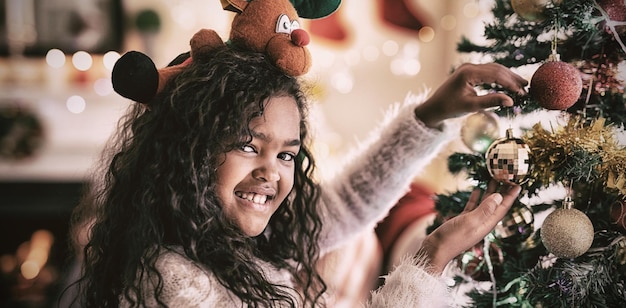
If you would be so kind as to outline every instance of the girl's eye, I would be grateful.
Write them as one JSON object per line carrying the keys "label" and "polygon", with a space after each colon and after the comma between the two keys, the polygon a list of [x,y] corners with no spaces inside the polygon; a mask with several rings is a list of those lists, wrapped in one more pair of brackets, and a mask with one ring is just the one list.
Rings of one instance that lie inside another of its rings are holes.
{"label": "girl's eye", "polygon": [[241,152],[242,151],[248,153],[254,153],[255,151],[254,147],[252,147],[252,146],[248,144],[245,144],[240,147]]}
{"label": "girl's eye", "polygon": [[290,153],[286,153],[284,152],[278,155],[279,159],[283,160],[284,161],[293,161],[295,157],[295,155]]}

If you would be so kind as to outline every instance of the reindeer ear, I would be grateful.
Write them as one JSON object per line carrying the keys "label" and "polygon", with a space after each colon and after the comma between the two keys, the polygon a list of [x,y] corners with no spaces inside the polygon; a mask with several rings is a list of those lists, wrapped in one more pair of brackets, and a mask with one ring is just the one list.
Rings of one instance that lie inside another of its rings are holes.
{"label": "reindeer ear", "polygon": [[342,0],[290,0],[297,12],[300,18],[310,19],[314,19],[321,18],[327,16],[331,14],[337,10]]}
{"label": "reindeer ear", "polygon": [[122,96],[133,100],[139,103],[148,105],[153,98],[164,89],[167,83],[192,61],[190,52],[182,53],[169,63],[167,67],[157,69],[153,61],[146,55],[137,51],[130,51],[123,55],[115,64],[112,71],[111,78],[112,84],[115,91]]}
{"label": "reindeer ear", "polygon": [[153,61],[146,55],[137,51],[131,51],[126,53],[118,59],[113,68],[111,78],[112,84],[115,91],[122,96],[141,103],[147,103],[153,98],[157,91],[159,80],[159,73]]}
{"label": "reindeer ear", "polygon": [[230,11],[238,13],[242,12],[247,5],[248,0],[220,0],[221,3],[224,10]]}

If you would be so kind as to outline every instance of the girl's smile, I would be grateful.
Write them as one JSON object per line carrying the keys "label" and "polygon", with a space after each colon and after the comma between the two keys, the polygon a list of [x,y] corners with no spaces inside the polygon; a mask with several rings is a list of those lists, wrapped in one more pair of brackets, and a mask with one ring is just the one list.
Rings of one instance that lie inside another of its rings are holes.
{"label": "girl's smile", "polygon": [[252,140],[236,149],[227,153],[225,161],[217,170],[218,175],[217,192],[222,203],[225,214],[246,234],[250,236],[255,236],[261,233],[266,227],[271,217],[292,189],[294,181],[295,164],[294,160],[300,149],[300,116],[294,97],[284,96],[270,98],[266,103],[263,115],[254,119],[250,123]]}
{"label": "girl's smile", "polygon": [[272,195],[269,195],[251,192],[250,193],[238,192],[238,191],[234,193],[238,196],[238,197],[254,203],[254,204],[263,205],[269,200],[272,200]]}

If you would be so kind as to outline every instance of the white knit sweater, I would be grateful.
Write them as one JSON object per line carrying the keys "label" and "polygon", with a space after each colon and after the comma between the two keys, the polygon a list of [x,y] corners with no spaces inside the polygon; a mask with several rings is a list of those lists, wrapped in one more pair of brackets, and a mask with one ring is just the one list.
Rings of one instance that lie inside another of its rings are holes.
{"label": "white knit sweater", "polygon": [[[428,128],[415,118],[413,110],[420,97],[408,96],[405,104],[390,111],[383,126],[370,136],[369,140],[361,144],[355,155],[350,155],[350,162],[333,179],[322,184],[322,195],[320,207],[323,219],[323,227],[320,245],[324,253],[350,241],[361,232],[372,227],[387,214],[389,210],[408,190],[411,181],[430,161],[448,137],[445,132]],[[163,277],[163,289],[160,299],[171,307],[242,307],[241,301],[218,282],[210,271],[186,258],[182,253],[164,250],[156,264]],[[407,258],[386,277],[384,286],[374,292],[371,301],[362,305],[370,307],[447,307],[446,300],[450,298],[448,291],[442,279],[428,274],[421,260],[414,258]],[[293,287],[290,273],[278,270],[267,264],[263,267],[269,280],[275,283]],[[146,280],[143,284],[147,295],[151,294],[155,282]],[[147,298],[147,306],[154,306],[156,302],[153,298]]]}

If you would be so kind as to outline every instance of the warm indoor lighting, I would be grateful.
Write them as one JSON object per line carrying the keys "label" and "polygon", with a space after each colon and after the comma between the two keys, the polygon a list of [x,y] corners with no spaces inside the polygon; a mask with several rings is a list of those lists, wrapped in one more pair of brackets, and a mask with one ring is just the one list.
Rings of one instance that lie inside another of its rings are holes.
{"label": "warm indoor lighting", "polygon": [[429,42],[433,40],[435,36],[435,32],[433,28],[431,27],[425,26],[420,29],[418,35],[419,39],[423,42]]}
{"label": "warm indoor lighting", "polygon": [[448,15],[443,16],[440,21],[441,27],[445,30],[449,31],[454,30],[457,24],[457,21],[455,16],[451,15],[448,14]]}
{"label": "warm indoor lighting", "polygon": [[47,52],[46,57],[46,61],[49,66],[55,68],[62,68],[65,63],[65,55],[61,50],[57,49],[51,49]]}
{"label": "warm indoor lighting", "polygon": [[5,274],[11,273],[16,267],[17,266],[17,262],[15,256],[7,254],[3,254],[5,255],[0,256],[0,270]]}
{"label": "warm indoor lighting", "polygon": [[20,270],[22,274],[23,277],[27,279],[32,279],[38,276],[39,273],[41,268],[41,265],[36,262],[31,260],[27,260],[21,265]]}
{"label": "warm indoor lighting", "polygon": [[354,78],[350,72],[345,70],[335,73],[331,78],[331,83],[334,88],[339,92],[343,94],[346,94],[351,92],[353,88],[354,84]]}
{"label": "warm indoor lighting", "polygon": [[103,64],[106,69],[110,71],[112,70],[116,62],[120,57],[119,53],[115,51],[110,51],[106,53],[105,53],[103,57]]}
{"label": "warm indoor lighting", "polygon": [[316,57],[314,63],[318,66],[323,69],[330,69],[334,64],[336,57],[336,55],[332,52],[328,50],[322,49],[316,51],[315,55]]}
{"label": "warm indoor lighting", "polygon": [[384,42],[382,48],[383,54],[385,54],[387,56],[392,56],[396,55],[399,49],[399,46],[397,42],[392,40],[389,40]]}
{"label": "warm indoor lighting", "polygon": [[37,277],[48,260],[50,249],[54,240],[52,233],[46,230],[37,230],[31,237],[28,254],[27,254],[26,258],[20,267],[20,270],[23,277],[27,279],[33,279]]}
{"label": "warm indoor lighting", "polygon": [[346,64],[350,66],[355,66],[359,64],[360,60],[360,51],[355,49],[351,49],[353,50],[349,50],[344,54],[343,58]]}
{"label": "warm indoor lighting", "polygon": [[405,60],[404,69],[404,73],[409,76],[414,76],[418,74],[420,72],[421,68],[421,64],[418,59],[412,58],[411,59],[407,59]]}
{"label": "warm indoor lighting", "polygon": [[366,61],[373,62],[377,60],[379,56],[380,52],[378,48],[374,46],[370,45],[369,45],[365,47],[364,47],[362,52],[363,56],[363,57]]}
{"label": "warm indoor lighting", "polygon": [[85,110],[86,102],[84,98],[80,96],[75,95],[70,97],[69,97],[66,102],[66,108],[71,112],[76,114],[80,114],[81,113]]}
{"label": "warm indoor lighting", "polygon": [[72,57],[72,62],[75,68],[80,71],[86,71],[90,69],[93,63],[93,61],[92,56],[88,53],[84,51],[79,51],[75,53],[74,53]]}
{"label": "warm indoor lighting", "polygon": [[112,84],[110,78],[98,78],[94,83],[94,90],[97,94],[101,96],[105,96],[112,93],[113,89]]}
{"label": "warm indoor lighting", "polygon": [[409,41],[403,45],[402,49],[402,53],[404,57],[413,58],[417,58],[419,54],[420,48],[420,46],[418,42],[414,41]]}
{"label": "warm indoor lighting", "polygon": [[391,73],[397,76],[414,76],[418,74],[421,69],[421,64],[418,59],[414,58],[398,58],[391,61],[390,66]]}
{"label": "warm indoor lighting", "polygon": [[186,5],[177,5],[172,8],[171,15],[174,21],[182,28],[188,30],[193,30],[197,22],[196,18],[197,14],[193,9]]}
{"label": "warm indoor lighting", "polygon": [[477,4],[473,2],[468,2],[463,8],[463,12],[466,17],[470,18],[474,18],[478,16],[480,12],[480,8],[479,8],[478,4]]}

